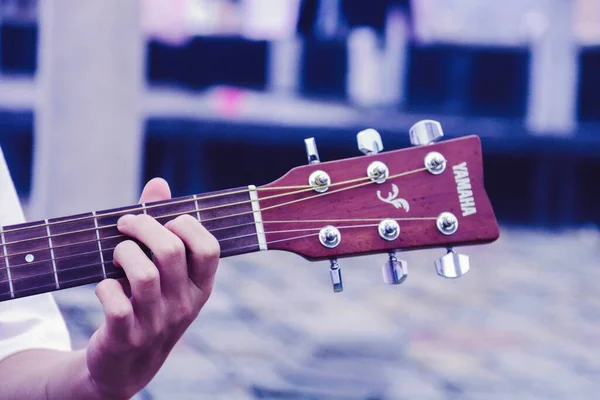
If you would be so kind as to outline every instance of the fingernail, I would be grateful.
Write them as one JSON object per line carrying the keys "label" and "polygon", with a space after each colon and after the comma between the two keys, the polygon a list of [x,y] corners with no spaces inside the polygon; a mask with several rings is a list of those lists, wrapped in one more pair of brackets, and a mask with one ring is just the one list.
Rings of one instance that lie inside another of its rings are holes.
{"label": "fingernail", "polygon": [[134,217],[134,215],[128,214],[119,218],[118,222],[117,223],[118,227],[122,227],[128,225]]}

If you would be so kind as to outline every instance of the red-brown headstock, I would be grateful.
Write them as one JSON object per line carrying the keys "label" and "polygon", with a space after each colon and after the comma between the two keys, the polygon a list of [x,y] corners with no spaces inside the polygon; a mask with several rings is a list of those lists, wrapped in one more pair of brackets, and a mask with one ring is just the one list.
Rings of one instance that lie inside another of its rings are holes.
{"label": "red-brown headstock", "polygon": [[[268,248],[290,251],[312,260],[338,258],[362,254],[438,247],[447,248],[459,245],[490,243],[500,236],[494,212],[484,188],[481,144],[478,136],[468,136],[423,146],[304,166],[295,168],[279,179],[259,189],[259,197]],[[335,226],[342,235],[338,246],[328,248],[320,242],[318,232],[325,226]],[[320,193],[309,187],[309,177],[316,171],[325,171],[332,182],[327,191]],[[379,233],[378,224],[385,219],[393,219],[399,224],[400,234],[395,240],[385,240]],[[366,173],[373,162],[383,163],[389,169],[389,177],[382,183],[371,182]],[[444,234],[438,227],[438,217],[445,212],[453,213],[459,225],[454,234]],[[441,154],[445,160],[445,170],[439,174],[434,174],[425,169],[425,158],[433,152]]]}

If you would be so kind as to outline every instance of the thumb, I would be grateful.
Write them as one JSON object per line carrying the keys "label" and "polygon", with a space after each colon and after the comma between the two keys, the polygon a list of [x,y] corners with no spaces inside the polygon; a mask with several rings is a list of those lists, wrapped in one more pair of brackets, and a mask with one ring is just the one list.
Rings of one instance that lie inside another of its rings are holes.
{"label": "thumb", "polygon": [[164,179],[160,178],[154,178],[148,182],[145,186],[143,190],[140,198],[139,203],[147,203],[156,201],[167,200],[171,198],[171,192],[168,183]]}

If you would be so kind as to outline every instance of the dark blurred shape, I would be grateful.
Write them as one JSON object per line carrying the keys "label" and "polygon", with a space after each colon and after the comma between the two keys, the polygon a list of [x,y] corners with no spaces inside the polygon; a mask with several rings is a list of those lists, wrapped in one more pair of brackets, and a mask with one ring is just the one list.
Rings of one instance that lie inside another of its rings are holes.
{"label": "dark blurred shape", "polygon": [[0,109],[0,145],[15,184],[16,189],[20,196],[24,197],[28,197],[31,190],[32,168],[33,144],[33,112],[27,112],[4,111]]}
{"label": "dark blurred shape", "polygon": [[[410,0],[340,0],[340,7],[343,17],[348,28],[365,27],[369,27],[375,29],[378,34],[382,35],[386,25],[387,13],[391,7],[404,10],[405,14],[410,16]],[[316,36],[315,28],[318,17],[321,4],[323,0],[304,0],[301,5],[297,29],[298,33],[307,38]]]}
{"label": "dark blurred shape", "polygon": [[349,27],[360,27],[364,26],[374,28],[380,35],[384,31],[386,24],[387,13],[391,7],[403,10],[406,14],[410,16],[410,0],[371,0],[367,1],[363,0],[342,0],[342,8],[346,17]]}
{"label": "dark blurred shape", "polygon": [[303,0],[301,4],[297,26],[297,31],[301,36],[306,37],[311,37],[314,33],[314,29],[316,22],[318,6],[318,0]]}
{"label": "dark blurred shape", "polygon": [[[577,212],[577,223],[592,221],[600,226],[600,213],[598,210],[598,200],[600,197],[600,185],[598,185],[598,176],[600,172],[600,157],[597,156],[584,158],[577,166],[576,170],[571,178],[574,180],[573,186],[577,191],[573,193],[577,200],[578,205]],[[591,218],[587,215],[588,209],[591,214]]]}
{"label": "dark blurred shape", "polygon": [[267,55],[268,42],[262,41],[251,41],[233,37],[196,37],[183,46],[174,46],[155,41],[149,43],[146,71],[147,80],[152,84],[172,84],[196,89],[200,89],[220,84],[238,86],[262,90],[266,87]]}
{"label": "dark blurred shape", "polygon": [[30,75],[34,73],[37,67],[37,54],[36,50],[38,29],[37,24],[31,23],[17,23],[4,21],[0,25],[0,71],[13,74],[25,74]]}
{"label": "dark blurred shape", "polygon": [[472,65],[469,95],[469,106],[471,113],[478,115],[517,117],[524,117],[526,113],[526,105],[528,84],[529,62],[529,51],[524,48],[471,48]]}
{"label": "dark blurred shape", "polygon": [[305,41],[301,72],[301,90],[304,95],[344,99],[346,95],[347,53],[347,49],[346,42],[341,40],[309,40]]}
{"label": "dark blurred shape", "polygon": [[342,8],[346,17],[349,28],[360,27],[370,27],[374,29],[381,35],[385,26],[386,13],[390,2],[390,0],[371,0],[367,1],[361,0],[342,0]]}
{"label": "dark blurred shape", "polygon": [[[173,195],[181,195],[211,190],[224,189],[252,184],[261,185],[281,177],[287,170],[307,162],[303,146],[290,145],[289,137],[308,137],[328,131],[320,128],[283,127],[258,124],[240,124],[226,121],[218,122],[175,119],[152,118],[146,121],[144,147],[144,172],[140,184],[156,176],[162,176],[171,183]],[[346,157],[353,153],[349,146],[345,152]],[[324,147],[325,142],[321,141],[319,145]],[[209,171],[220,171],[216,175]],[[339,146],[339,141],[334,142]]]}
{"label": "dark blurred shape", "polygon": [[517,48],[503,49],[491,47],[481,47],[445,45],[418,46],[411,44],[408,78],[408,109],[416,111],[474,115],[517,117],[523,117],[525,113],[528,74],[529,54],[526,49]]}
{"label": "dark blurred shape", "polygon": [[600,120],[600,46],[585,48],[580,51],[579,64],[579,79],[578,118],[583,121]]}

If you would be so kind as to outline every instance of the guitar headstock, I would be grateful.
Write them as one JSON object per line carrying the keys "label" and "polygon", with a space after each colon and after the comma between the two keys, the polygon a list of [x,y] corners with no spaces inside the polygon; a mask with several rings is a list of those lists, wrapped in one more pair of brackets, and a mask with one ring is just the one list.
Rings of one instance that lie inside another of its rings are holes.
{"label": "guitar headstock", "polygon": [[[337,259],[356,255],[388,252],[391,256],[382,270],[387,283],[400,283],[406,278],[406,264],[396,258],[396,252],[437,247],[447,249],[457,246],[490,243],[500,236],[494,212],[484,187],[481,143],[477,135],[442,141],[437,141],[444,135],[438,122],[426,120],[418,122],[410,129],[411,141],[416,147],[383,152],[380,135],[371,128],[358,134],[358,145],[364,156],[321,163],[313,139],[305,140],[310,165],[294,168],[281,178],[259,189],[259,198],[268,249],[291,251],[311,260],[331,259],[332,278],[336,291],[341,290],[341,277]],[[450,278],[461,276],[469,270],[469,257],[450,251],[435,263],[438,274]]]}

